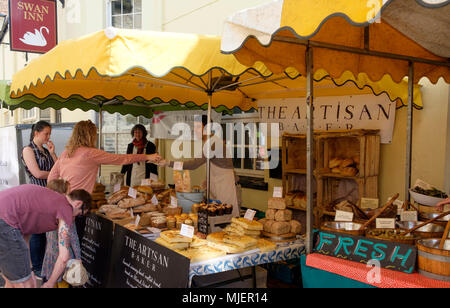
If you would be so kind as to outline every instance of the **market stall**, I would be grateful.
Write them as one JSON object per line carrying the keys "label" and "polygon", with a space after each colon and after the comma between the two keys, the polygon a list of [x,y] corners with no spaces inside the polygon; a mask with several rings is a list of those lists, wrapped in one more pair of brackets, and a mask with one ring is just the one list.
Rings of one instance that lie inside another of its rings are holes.
{"label": "market stall", "polygon": [[[376,81],[389,74],[397,82],[408,76],[409,85],[405,180],[405,199],[409,201],[411,184],[411,159],[413,100],[413,85],[425,76],[434,84],[442,76],[447,83],[450,82],[448,32],[441,30],[449,27],[449,4],[445,3],[430,4],[419,1],[397,0],[384,2],[380,1],[367,6],[367,1],[355,1],[350,5],[345,1],[318,1],[286,0],[272,2],[264,6],[240,12],[230,17],[224,31],[222,46],[223,52],[234,54],[239,61],[248,65],[259,60],[275,72],[292,66],[307,76],[308,127],[306,136],[307,162],[307,206],[308,216],[307,239],[307,253],[313,253],[313,175],[315,154],[314,127],[314,83],[312,77],[315,71],[324,69],[335,79],[347,72],[359,76],[363,74],[370,80]],[[364,225],[358,225],[354,231],[358,231]],[[349,225],[348,229],[342,227],[341,232],[352,229]],[[441,241],[441,246],[445,247],[445,237]]]}
{"label": "market stall", "polygon": [[[229,110],[237,106],[244,111],[255,107],[255,100],[263,98],[281,98],[298,97],[304,95],[305,81],[296,70],[288,69],[278,74],[274,74],[261,64],[249,67],[240,64],[231,56],[224,55],[219,52],[220,38],[191,35],[160,33],[150,33],[112,29],[63,43],[47,54],[33,61],[24,69],[15,75],[11,87],[11,96],[14,100],[28,94],[41,99],[54,95],[66,100],[76,95],[88,100],[90,107],[96,106],[100,112],[106,108],[113,113],[116,107],[125,110],[134,106],[154,108],[147,103],[157,98],[159,103],[175,100],[184,105],[193,104],[203,106],[206,102],[209,109]],[[183,224],[195,228],[195,219],[201,224],[200,213],[180,213],[180,209],[172,199],[173,191],[166,190],[156,194],[156,186],[132,188],[119,186],[112,191],[113,195],[106,198],[104,187],[95,192],[103,204],[99,210],[109,219],[114,219],[122,232],[119,244],[113,245],[120,253],[111,266],[127,265],[128,269],[113,268],[113,277],[118,277],[118,273],[129,275],[135,266],[128,262],[122,262],[125,253],[124,245],[131,234],[141,240],[147,240],[133,231],[150,232],[148,226],[161,230],[165,228],[178,230]],[[235,253],[254,250],[258,243],[244,236],[249,235],[256,236],[258,242],[263,229],[268,235],[263,243],[272,247],[270,253],[274,253],[282,259],[296,257],[303,251],[299,245],[284,249],[273,247],[272,240],[292,240],[299,231],[299,226],[292,222],[292,216],[283,200],[269,201],[269,207],[274,216],[271,222],[257,223],[256,229],[246,228],[246,220],[252,223],[253,219],[244,219],[244,226],[232,226],[225,232],[213,232],[209,235],[211,240],[206,239],[208,251],[214,253]],[[398,89],[404,89],[405,85],[386,80],[378,85],[363,90],[347,87],[335,88],[335,95],[370,93],[380,90],[390,93],[391,100],[401,99]],[[184,243],[192,244],[194,239],[179,238],[179,230],[176,236],[170,236],[155,243],[146,241],[141,247],[160,249],[173,256],[172,251]],[[325,95],[330,95],[330,86],[334,87],[338,83],[327,77],[327,72],[317,71],[313,79],[320,81]],[[190,253],[197,249],[184,245],[184,249],[173,258],[195,259]],[[227,210],[218,204],[202,209],[213,215]],[[236,237],[248,240],[240,246],[234,246],[228,241],[236,241]],[[265,262],[265,255],[252,254],[252,258]],[[86,48],[94,52],[88,59],[82,55]],[[121,285],[126,285],[127,281],[122,274]],[[361,79],[351,78],[356,83]],[[199,253],[202,258],[207,254]],[[160,200],[151,201],[155,197]],[[203,247],[205,242],[200,241]]]}

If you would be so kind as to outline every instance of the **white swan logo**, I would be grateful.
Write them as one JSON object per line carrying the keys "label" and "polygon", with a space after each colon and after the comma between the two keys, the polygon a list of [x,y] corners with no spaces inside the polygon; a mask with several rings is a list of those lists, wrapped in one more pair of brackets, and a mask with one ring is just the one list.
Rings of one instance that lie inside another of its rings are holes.
{"label": "white swan logo", "polygon": [[48,28],[44,26],[39,29],[40,30],[36,29],[34,33],[30,32],[26,32],[23,37],[24,38],[20,38],[20,41],[27,45],[43,47],[47,45],[47,41],[44,36],[43,34],[43,30],[46,30],[47,34],[47,36],[50,32]]}

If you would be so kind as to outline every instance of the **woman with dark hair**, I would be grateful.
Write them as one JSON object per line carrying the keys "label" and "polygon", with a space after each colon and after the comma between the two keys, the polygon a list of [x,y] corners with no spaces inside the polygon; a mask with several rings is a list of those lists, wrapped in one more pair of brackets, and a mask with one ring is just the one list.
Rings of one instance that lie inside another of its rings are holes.
{"label": "woman with dark hair", "polygon": [[[122,166],[121,174],[126,174],[126,185],[131,186],[137,186],[141,185],[141,180],[150,178],[150,174],[158,175],[157,166],[151,163],[146,163],[138,162],[136,163]],[[129,144],[127,150],[127,154],[152,154],[156,153],[156,146],[146,138],[148,133],[145,127],[141,124],[137,124],[132,128],[131,132],[131,136],[134,138],[132,143]]]}
{"label": "woman with dark hair", "polygon": [[[23,149],[22,154],[22,160],[30,184],[46,187],[49,174],[57,159],[55,152],[55,147],[50,138],[52,128],[50,124],[44,121],[40,121],[32,126],[30,137],[30,144]],[[33,234],[30,239],[30,251],[33,268],[33,270],[37,276],[41,276],[42,265],[45,253],[46,243],[46,235],[45,234]],[[47,144],[47,148],[43,147]]]}

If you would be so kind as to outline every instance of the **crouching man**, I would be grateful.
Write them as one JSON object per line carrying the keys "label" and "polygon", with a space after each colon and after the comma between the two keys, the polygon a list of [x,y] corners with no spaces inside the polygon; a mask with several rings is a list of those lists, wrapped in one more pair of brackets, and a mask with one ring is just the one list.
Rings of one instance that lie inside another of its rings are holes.
{"label": "crouching man", "polygon": [[64,271],[69,258],[70,237],[69,228],[74,222],[74,217],[86,214],[90,209],[92,200],[90,194],[83,190],[75,190],[66,196],[46,188],[34,185],[23,185],[0,192],[0,270],[6,282],[5,288],[36,288],[36,279],[31,269],[31,262],[28,242],[31,234],[39,234],[58,230],[59,255],[51,277],[42,287],[53,287],[57,279]]}

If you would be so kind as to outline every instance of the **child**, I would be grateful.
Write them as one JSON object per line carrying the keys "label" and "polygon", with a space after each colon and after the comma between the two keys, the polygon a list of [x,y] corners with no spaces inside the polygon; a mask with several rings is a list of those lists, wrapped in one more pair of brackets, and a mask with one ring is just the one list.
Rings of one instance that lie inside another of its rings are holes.
{"label": "child", "polygon": [[[43,262],[42,271],[42,276],[45,281],[48,281],[51,275],[59,253],[58,238],[58,231],[54,231],[48,232],[46,234],[47,243],[45,255]],[[71,259],[81,259],[81,252],[78,235],[77,234],[75,225],[74,223],[70,229],[70,237],[71,241],[70,250]],[[65,195],[69,193],[70,189],[70,183],[61,179],[56,180],[52,180],[47,184],[47,188],[57,192]],[[62,277],[60,277],[56,286],[56,288],[68,288],[69,286],[66,282],[62,280]]]}

